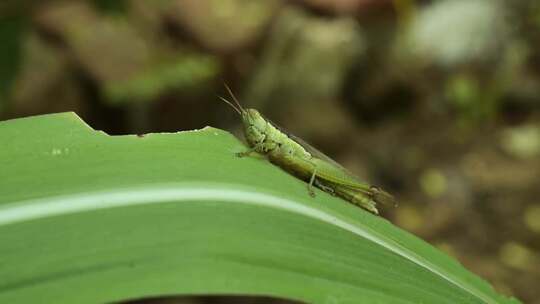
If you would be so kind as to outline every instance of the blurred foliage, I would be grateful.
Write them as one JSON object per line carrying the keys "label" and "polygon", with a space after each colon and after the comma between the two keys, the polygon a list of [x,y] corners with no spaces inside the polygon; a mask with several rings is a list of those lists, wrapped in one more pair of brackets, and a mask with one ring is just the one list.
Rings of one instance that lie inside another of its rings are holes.
{"label": "blurred foliage", "polygon": [[[416,18],[412,20],[408,34],[408,47],[412,53],[418,56],[431,59],[438,64],[449,66],[453,66],[469,62],[480,61],[487,61],[499,54],[495,51],[503,46],[508,39],[508,27],[502,15],[503,11],[498,1],[482,0],[444,0],[437,1],[423,9],[418,11]],[[498,35],[493,35],[494,31]]]}
{"label": "blurred foliage", "polygon": [[250,91],[246,94],[247,100],[254,100],[260,103],[271,103],[275,98],[284,102],[331,98],[338,94],[339,85],[343,78],[348,68],[362,53],[364,47],[360,30],[353,18],[343,18],[332,20],[326,20],[310,16],[304,12],[296,9],[286,9],[276,22],[269,36],[269,45],[261,55],[261,60],[253,77]]}
{"label": "blurred foliage", "polygon": [[108,0],[92,0],[93,4],[99,9],[105,12],[112,13],[122,13],[126,12],[127,6],[127,1],[125,0],[118,0],[114,1]]}
{"label": "blurred foliage", "polygon": [[540,126],[528,125],[524,125],[524,126],[509,128],[502,133],[501,140],[501,147],[509,154],[517,158],[532,158],[540,156]]}
{"label": "blurred foliage", "polygon": [[255,106],[276,122],[313,143],[355,173],[391,191],[399,198],[400,206],[385,212],[387,218],[446,250],[505,293],[514,294],[527,303],[540,303],[540,290],[534,288],[540,279],[540,233],[537,226],[540,187],[540,3],[535,0],[510,1],[496,0],[294,0],[253,1],[249,0],[122,0],[63,1],[7,0],[0,4],[0,118],[73,110],[96,128],[112,134],[169,131],[198,128],[209,125],[238,131],[237,116],[215,97],[226,94],[222,82],[227,82],[246,106]]}
{"label": "blurred foliage", "polygon": [[25,17],[2,17],[0,14],[0,40],[2,45],[0,49],[0,113],[2,113],[7,98],[13,81],[16,76],[18,66],[20,58],[20,41],[25,25]]}
{"label": "blurred foliage", "polygon": [[178,59],[161,59],[162,63],[152,63],[150,67],[142,71],[130,79],[127,79],[118,83],[105,83],[105,95],[112,101],[133,101],[134,99],[145,100],[151,100],[159,96],[162,92],[184,86],[196,85],[208,78],[214,76],[218,68],[217,62],[212,57],[208,56],[186,53],[188,54],[176,55]]}

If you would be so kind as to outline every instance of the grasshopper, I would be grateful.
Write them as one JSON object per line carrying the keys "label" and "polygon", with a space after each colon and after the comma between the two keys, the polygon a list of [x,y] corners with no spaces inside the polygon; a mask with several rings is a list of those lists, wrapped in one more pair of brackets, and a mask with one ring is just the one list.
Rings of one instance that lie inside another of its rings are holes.
{"label": "grasshopper", "polygon": [[394,202],[393,197],[378,187],[364,183],[336,162],[328,157],[299,138],[285,131],[267,119],[255,109],[250,108],[244,109],[229,87],[225,85],[235,104],[224,98],[217,96],[223,101],[233,108],[242,118],[244,134],[250,149],[236,154],[240,157],[247,156],[253,153],[258,153],[267,157],[269,161],[291,174],[307,182],[308,193],[313,197],[315,193],[312,186],[317,187],[326,192],[340,197],[373,213],[378,215],[377,203],[383,203]]}

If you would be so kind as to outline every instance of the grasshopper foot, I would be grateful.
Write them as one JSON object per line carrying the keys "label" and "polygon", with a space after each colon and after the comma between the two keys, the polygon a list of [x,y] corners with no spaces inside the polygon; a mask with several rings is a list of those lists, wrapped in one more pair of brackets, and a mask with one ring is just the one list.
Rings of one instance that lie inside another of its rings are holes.
{"label": "grasshopper foot", "polygon": [[236,156],[240,158],[244,157],[249,156],[249,154],[252,152],[250,151],[246,151],[242,152],[239,152],[235,153]]}
{"label": "grasshopper foot", "polygon": [[311,197],[315,197],[316,196],[315,194],[315,190],[314,192],[313,188],[308,186],[308,192]]}
{"label": "grasshopper foot", "polygon": [[242,157],[249,156],[256,151],[256,148],[254,147],[251,148],[245,151],[241,152],[239,152],[235,153],[237,157]]}

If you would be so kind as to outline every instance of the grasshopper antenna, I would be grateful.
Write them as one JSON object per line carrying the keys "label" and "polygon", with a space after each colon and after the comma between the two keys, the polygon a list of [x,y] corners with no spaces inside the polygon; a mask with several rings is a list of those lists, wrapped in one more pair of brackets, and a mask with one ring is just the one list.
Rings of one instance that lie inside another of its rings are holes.
{"label": "grasshopper antenna", "polygon": [[226,103],[232,107],[237,113],[241,115],[242,114],[240,110],[232,103],[228,100],[223,97],[222,97],[218,95],[217,97],[219,98]]}
{"label": "grasshopper antenna", "polygon": [[230,88],[225,82],[224,85],[226,88],[228,92],[237,106],[240,111],[243,112],[245,111],[241,104],[239,102]]}

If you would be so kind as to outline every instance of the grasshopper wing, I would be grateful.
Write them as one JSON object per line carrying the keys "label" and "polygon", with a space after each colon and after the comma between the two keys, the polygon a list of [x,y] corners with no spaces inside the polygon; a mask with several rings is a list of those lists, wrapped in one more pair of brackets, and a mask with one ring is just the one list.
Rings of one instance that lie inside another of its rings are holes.
{"label": "grasshopper wing", "polygon": [[305,141],[284,129],[265,117],[266,120],[272,124],[277,129],[288,136],[292,140],[300,145],[312,156],[311,163],[317,167],[317,171],[316,176],[320,179],[326,180],[326,181],[344,186],[350,187],[352,189],[363,191],[367,193],[369,192],[371,186],[360,181],[361,180],[338,163]]}

